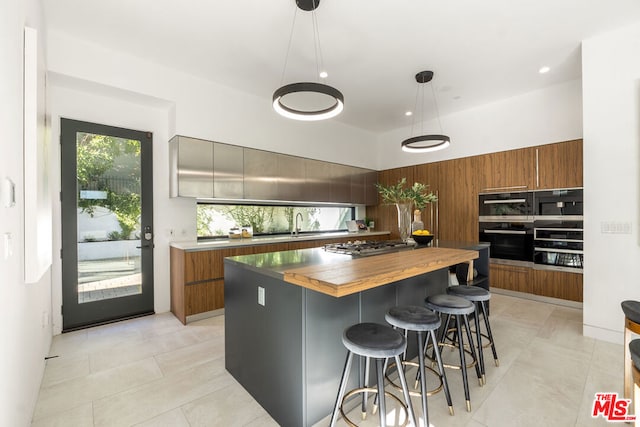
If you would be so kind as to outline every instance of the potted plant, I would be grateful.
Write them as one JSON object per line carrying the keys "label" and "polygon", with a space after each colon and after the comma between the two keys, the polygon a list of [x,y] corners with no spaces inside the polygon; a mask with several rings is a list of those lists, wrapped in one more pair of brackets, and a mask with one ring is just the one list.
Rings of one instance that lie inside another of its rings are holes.
{"label": "potted plant", "polygon": [[376,187],[381,197],[384,204],[395,204],[398,212],[398,224],[400,236],[404,242],[410,237],[411,218],[412,206],[418,209],[422,209],[428,204],[437,201],[437,196],[428,190],[428,185],[416,182],[412,186],[408,187],[406,182],[406,178],[402,178],[397,184],[392,184],[387,186],[377,183]]}

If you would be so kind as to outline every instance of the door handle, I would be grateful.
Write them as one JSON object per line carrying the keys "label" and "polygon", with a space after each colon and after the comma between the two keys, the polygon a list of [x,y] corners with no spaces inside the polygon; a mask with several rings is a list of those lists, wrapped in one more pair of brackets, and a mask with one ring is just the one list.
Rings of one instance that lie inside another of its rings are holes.
{"label": "door handle", "polygon": [[137,249],[146,248],[153,248],[156,246],[153,244],[144,244],[146,245],[136,246]]}

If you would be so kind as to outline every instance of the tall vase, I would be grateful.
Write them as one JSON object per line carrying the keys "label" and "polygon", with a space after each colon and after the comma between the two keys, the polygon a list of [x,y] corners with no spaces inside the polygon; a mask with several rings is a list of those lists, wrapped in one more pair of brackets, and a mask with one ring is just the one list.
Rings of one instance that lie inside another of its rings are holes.
{"label": "tall vase", "polygon": [[396,206],[398,214],[398,224],[399,234],[402,241],[406,242],[411,235],[411,212],[412,203],[397,203]]}

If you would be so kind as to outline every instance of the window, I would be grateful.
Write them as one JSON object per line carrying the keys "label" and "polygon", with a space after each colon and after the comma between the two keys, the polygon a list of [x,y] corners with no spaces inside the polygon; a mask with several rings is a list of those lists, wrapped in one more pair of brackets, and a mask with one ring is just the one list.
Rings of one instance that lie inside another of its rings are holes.
{"label": "window", "polygon": [[209,204],[199,203],[197,207],[197,235],[199,239],[206,238],[227,237],[230,229],[237,227],[251,226],[254,235],[286,234],[294,231],[296,218],[300,213],[302,221],[298,220],[298,226],[302,232],[329,232],[346,230],[345,221],[355,219],[355,207],[282,206],[264,205],[231,205]]}

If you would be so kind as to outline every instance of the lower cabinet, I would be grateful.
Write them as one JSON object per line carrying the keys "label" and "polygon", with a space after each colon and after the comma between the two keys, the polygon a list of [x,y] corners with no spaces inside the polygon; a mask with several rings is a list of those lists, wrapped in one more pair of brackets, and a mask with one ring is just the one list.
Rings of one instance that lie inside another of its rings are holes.
{"label": "lower cabinet", "polygon": [[526,267],[505,265],[501,264],[490,264],[491,287],[549,297],[578,302],[583,302],[583,274],[561,271],[541,270]]}
{"label": "lower cabinet", "polygon": [[[170,267],[171,311],[183,324],[187,324],[187,317],[197,314],[224,308],[224,265],[223,261],[225,257],[320,247],[326,244],[344,241],[353,240],[354,236],[317,240],[303,240],[272,244],[260,244],[208,250],[200,250],[190,251],[170,247]],[[388,240],[389,235],[377,235],[375,236],[367,236],[367,240]]]}

